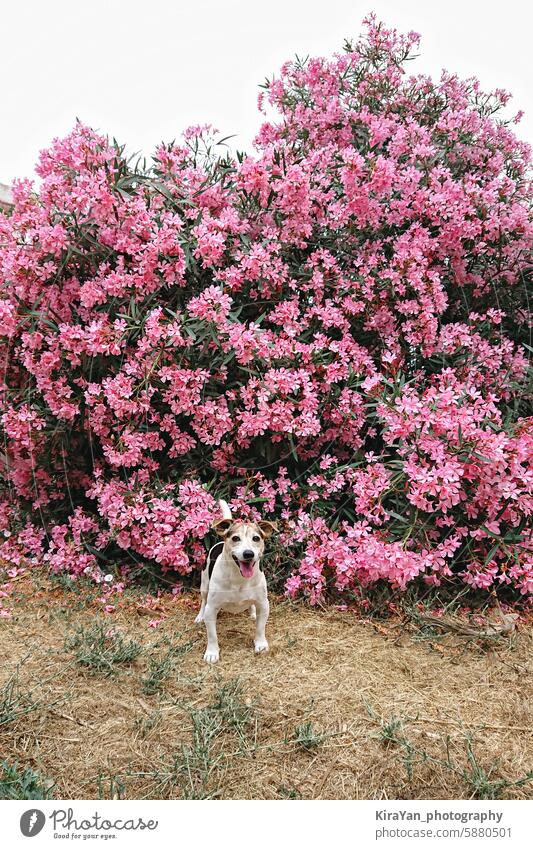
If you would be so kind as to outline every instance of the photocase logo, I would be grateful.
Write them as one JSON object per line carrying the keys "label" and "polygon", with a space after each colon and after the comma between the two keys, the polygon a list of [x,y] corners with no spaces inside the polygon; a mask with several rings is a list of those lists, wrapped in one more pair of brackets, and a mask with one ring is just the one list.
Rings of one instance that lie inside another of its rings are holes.
{"label": "photocase logo", "polygon": [[23,813],[20,819],[20,829],[23,835],[27,837],[33,837],[40,833],[45,824],[46,820],[45,814],[40,809],[30,809]]}

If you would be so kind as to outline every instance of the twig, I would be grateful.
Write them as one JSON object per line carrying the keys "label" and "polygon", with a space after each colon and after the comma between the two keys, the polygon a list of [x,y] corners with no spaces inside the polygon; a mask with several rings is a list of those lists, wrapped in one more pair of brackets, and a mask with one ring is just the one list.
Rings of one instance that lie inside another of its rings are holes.
{"label": "twig", "polygon": [[332,763],[328,769],[320,784],[318,788],[313,794],[313,799],[319,799],[322,792],[326,783],[334,769],[338,766],[338,762],[335,758]]}
{"label": "twig", "polygon": [[485,628],[481,627],[477,628],[452,619],[419,614],[417,618],[423,623],[429,624],[434,627],[438,627],[446,631],[451,631],[463,636],[469,636],[477,638],[489,638],[505,636],[514,632],[516,628],[516,614],[509,614],[505,615],[501,623],[494,623],[488,622]]}
{"label": "twig", "polygon": [[[477,729],[503,731],[520,731],[526,733],[533,733],[533,726],[494,725],[489,725],[483,724],[475,727]],[[451,720],[428,717],[422,718],[418,717],[406,716],[406,719],[411,722],[433,723],[449,725],[457,725],[460,720]]]}
{"label": "twig", "polygon": [[75,723],[92,729],[93,727],[91,724],[84,721],[75,717],[73,717],[60,711],[54,710],[52,708],[48,708],[48,712]]}

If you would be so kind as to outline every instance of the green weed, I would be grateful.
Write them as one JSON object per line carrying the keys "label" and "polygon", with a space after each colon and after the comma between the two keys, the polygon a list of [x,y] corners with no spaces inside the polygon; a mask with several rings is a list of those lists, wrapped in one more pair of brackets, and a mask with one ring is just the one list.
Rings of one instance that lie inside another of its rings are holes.
{"label": "green weed", "polygon": [[93,672],[109,676],[115,673],[120,665],[131,663],[137,658],[142,651],[142,646],[133,639],[127,639],[118,632],[111,629],[108,623],[97,622],[88,628],[82,626],[77,628],[75,634],[66,640],[65,645],[66,650],[74,650],[76,663],[87,668]]}
{"label": "green weed", "polygon": [[43,778],[40,773],[28,767],[24,769],[17,762],[11,763],[5,760],[0,762],[0,800],[44,800],[52,798],[52,791],[54,784],[51,780]]}

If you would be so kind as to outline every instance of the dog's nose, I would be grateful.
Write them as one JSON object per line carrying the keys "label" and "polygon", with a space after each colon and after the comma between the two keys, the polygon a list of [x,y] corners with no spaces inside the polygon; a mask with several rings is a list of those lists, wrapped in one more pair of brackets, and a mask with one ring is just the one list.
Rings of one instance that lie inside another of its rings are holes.
{"label": "dog's nose", "polygon": [[242,555],[243,559],[246,560],[252,560],[254,557],[254,552],[251,550],[245,550]]}

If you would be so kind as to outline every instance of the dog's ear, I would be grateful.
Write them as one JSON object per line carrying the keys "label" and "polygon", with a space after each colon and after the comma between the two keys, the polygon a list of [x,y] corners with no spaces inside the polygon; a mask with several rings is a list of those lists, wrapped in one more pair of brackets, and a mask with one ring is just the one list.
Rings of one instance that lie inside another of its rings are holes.
{"label": "dog's ear", "polygon": [[276,523],[266,520],[258,521],[258,525],[261,531],[266,538],[270,537],[272,534],[277,532],[278,530]]}
{"label": "dog's ear", "polygon": [[228,530],[232,526],[233,520],[231,519],[224,518],[216,521],[212,524],[212,528],[216,531],[219,536],[224,537]]}

